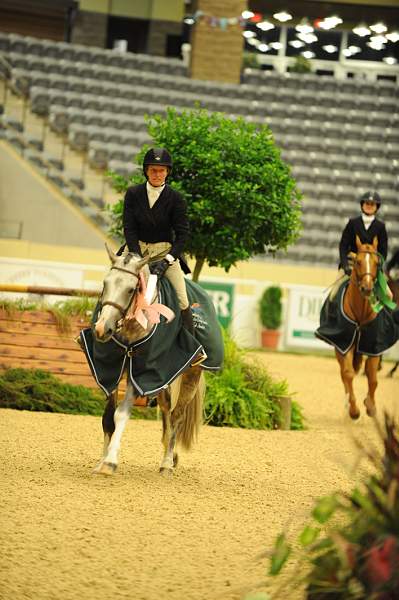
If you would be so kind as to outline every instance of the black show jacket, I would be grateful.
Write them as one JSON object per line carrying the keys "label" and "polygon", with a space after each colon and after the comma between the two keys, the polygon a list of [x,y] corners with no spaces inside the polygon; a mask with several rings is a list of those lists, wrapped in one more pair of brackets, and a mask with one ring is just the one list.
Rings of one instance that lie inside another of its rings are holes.
{"label": "black show jacket", "polygon": [[150,207],[146,189],[146,182],[135,186],[129,187],[125,195],[123,213],[123,225],[125,237],[129,251],[141,255],[139,241],[150,243],[165,242],[171,243],[171,249],[169,253],[175,258],[179,258],[183,251],[186,242],[189,236],[189,225],[187,216],[186,203],[181,194],[174,190],[167,183],[152,208]]}
{"label": "black show jacket", "polygon": [[387,233],[384,223],[376,218],[373,221],[367,230],[366,230],[361,216],[350,219],[344,228],[339,246],[340,260],[340,267],[346,265],[348,260],[346,255],[350,252],[357,253],[356,238],[357,234],[362,244],[372,244],[375,236],[378,238],[378,246],[377,250],[386,260],[388,249]]}

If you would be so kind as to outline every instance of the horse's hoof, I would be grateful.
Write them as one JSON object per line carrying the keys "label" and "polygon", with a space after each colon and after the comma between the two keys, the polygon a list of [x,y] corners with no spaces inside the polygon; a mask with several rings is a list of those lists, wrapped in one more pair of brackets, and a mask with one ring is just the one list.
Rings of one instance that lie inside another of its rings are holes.
{"label": "horse's hoof", "polygon": [[360,415],[360,412],[357,406],[352,406],[350,403],[349,405],[349,415],[352,420],[356,420],[359,419]]}
{"label": "horse's hoof", "polygon": [[349,415],[352,420],[356,420],[359,419],[360,415],[360,411],[354,412],[349,411]]}
{"label": "horse's hoof", "polygon": [[171,468],[164,467],[160,467],[160,469],[159,471],[162,476],[166,478],[171,478],[173,475],[173,469]]}
{"label": "horse's hoof", "polygon": [[104,463],[100,463],[93,471],[93,474],[100,474],[104,475],[109,476],[114,474],[118,466],[114,463],[106,462],[102,462]]}
{"label": "horse's hoof", "polygon": [[366,408],[366,411],[367,415],[371,417],[375,417],[376,415],[376,408],[374,404],[373,403],[369,403],[366,401],[364,401],[364,404]]}

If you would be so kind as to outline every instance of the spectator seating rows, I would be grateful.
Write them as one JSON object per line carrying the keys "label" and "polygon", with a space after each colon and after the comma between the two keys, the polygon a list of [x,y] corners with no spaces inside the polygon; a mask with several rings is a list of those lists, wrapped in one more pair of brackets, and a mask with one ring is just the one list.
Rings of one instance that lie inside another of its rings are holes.
{"label": "spectator seating rows", "polygon": [[164,113],[169,105],[181,111],[199,104],[213,111],[222,111],[234,118],[241,117],[256,124],[267,124],[271,129],[304,195],[303,208],[303,232],[299,242],[289,249],[287,256],[278,252],[278,258],[332,265],[336,260],[337,237],[346,219],[357,212],[357,198],[362,190],[377,187],[384,199],[383,214],[387,220],[389,232],[399,245],[398,163],[399,159],[399,86],[390,81],[374,82],[354,79],[338,80],[328,76],[246,70],[241,85],[191,80],[179,61],[130,53],[125,55],[114,51],[53,42],[0,33],[0,50],[10,65],[12,87],[28,98],[32,111],[48,119],[51,128],[64,137],[72,148],[88,154],[90,164],[100,169],[114,169],[125,175],[134,169],[134,157],[142,145],[150,141],[144,115]]}

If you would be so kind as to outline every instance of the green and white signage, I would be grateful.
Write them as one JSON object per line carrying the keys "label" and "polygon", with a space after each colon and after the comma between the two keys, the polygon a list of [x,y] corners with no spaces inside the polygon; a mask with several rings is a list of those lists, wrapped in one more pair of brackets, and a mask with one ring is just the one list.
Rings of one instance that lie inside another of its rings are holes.
{"label": "green and white signage", "polygon": [[231,324],[234,299],[234,284],[218,282],[200,281],[199,284],[207,291],[213,302],[219,322],[225,329]]}
{"label": "green and white signage", "polygon": [[329,345],[316,338],[314,334],[315,329],[319,326],[320,311],[327,293],[323,288],[318,288],[309,286],[303,287],[294,287],[289,289],[288,306],[285,330],[285,342],[286,346],[307,348],[322,349],[326,350],[330,348]]}

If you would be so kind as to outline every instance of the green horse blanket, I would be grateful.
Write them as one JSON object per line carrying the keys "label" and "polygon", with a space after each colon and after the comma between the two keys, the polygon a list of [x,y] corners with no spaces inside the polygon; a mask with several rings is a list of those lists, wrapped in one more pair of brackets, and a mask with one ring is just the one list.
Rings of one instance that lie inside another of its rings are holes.
{"label": "green horse blanket", "polygon": [[397,342],[399,335],[399,326],[393,321],[392,312],[384,306],[378,313],[375,319],[361,327],[344,313],[343,300],[349,281],[344,281],[333,300],[327,298],[322,307],[320,315],[320,326],[315,332],[316,337],[332,345],[342,354],[346,354],[351,347],[357,337],[357,345],[356,349],[359,353],[370,356],[377,356],[382,354]]}
{"label": "green horse blanket", "polygon": [[[125,370],[129,379],[140,396],[156,395],[160,390],[165,388],[192,363],[199,354],[205,352],[208,357],[200,365],[202,369],[213,371],[219,370],[222,366],[224,349],[222,336],[215,309],[209,295],[198,285],[186,279],[187,292],[193,314],[195,336],[191,335],[182,325],[180,310],[175,290],[167,279],[163,278],[159,285],[159,302],[174,310],[175,318],[168,323],[161,315],[161,322],[155,326],[147,336],[128,346],[115,335],[106,343],[97,342],[91,328],[81,330],[80,337],[90,369],[99,387],[108,395],[118,386]],[[101,307],[99,303],[93,317],[93,324]]]}

